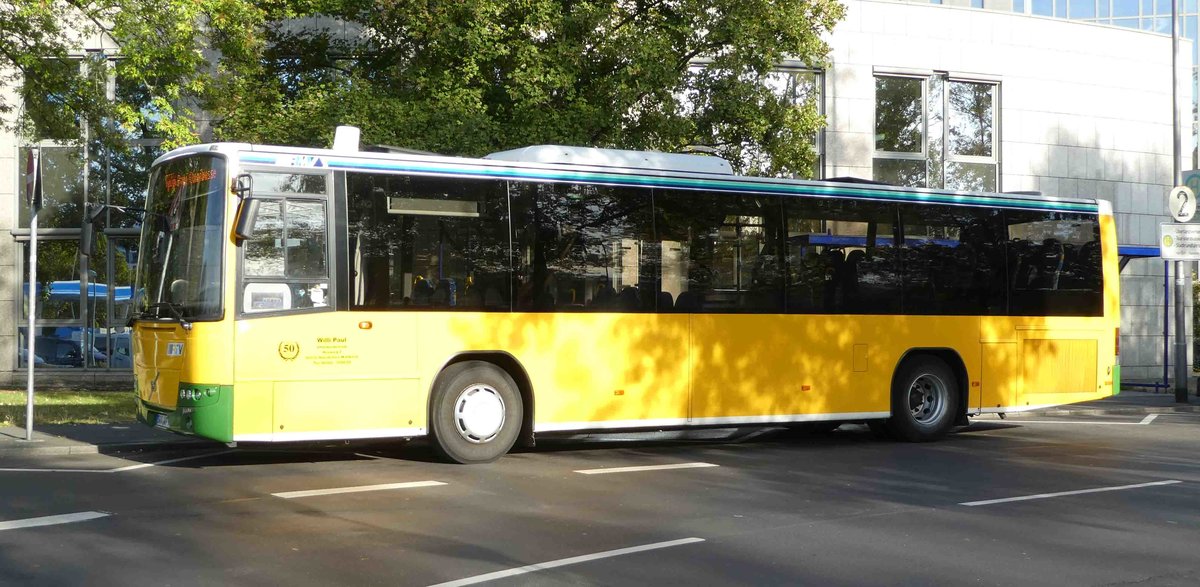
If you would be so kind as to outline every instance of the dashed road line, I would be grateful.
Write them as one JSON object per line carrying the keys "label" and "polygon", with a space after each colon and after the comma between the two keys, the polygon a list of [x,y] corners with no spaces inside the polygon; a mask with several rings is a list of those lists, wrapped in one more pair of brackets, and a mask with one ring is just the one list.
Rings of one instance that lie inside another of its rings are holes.
{"label": "dashed road line", "polygon": [[701,542],[705,539],[692,537],[681,539],[607,551],[591,554],[545,562],[456,580],[437,584],[430,587],[461,587],[550,569],[602,559]]}
{"label": "dashed road line", "polygon": [[700,462],[660,465],[640,466],[620,467],[578,470],[573,472],[588,475],[618,473],[651,471],[697,468],[717,467],[720,465]]}
{"label": "dashed road line", "polygon": [[112,515],[106,512],[90,511],[82,512],[8,521],[0,521],[0,531],[36,527],[55,525],[79,522],[106,517]]}
{"label": "dashed road line", "polygon": [[439,481],[418,481],[416,482],[408,482],[349,487],[309,490],[274,493],[270,495],[285,499],[363,492],[441,486],[447,484]]}
{"label": "dashed road line", "polygon": [[1015,497],[958,503],[959,505],[971,507],[990,505],[1013,502],[1043,499],[1086,494],[1103,492],[1120,491],[1182,483],[1181,479],[1128,485],[1085,489],[1079,490],[1039,494]]}

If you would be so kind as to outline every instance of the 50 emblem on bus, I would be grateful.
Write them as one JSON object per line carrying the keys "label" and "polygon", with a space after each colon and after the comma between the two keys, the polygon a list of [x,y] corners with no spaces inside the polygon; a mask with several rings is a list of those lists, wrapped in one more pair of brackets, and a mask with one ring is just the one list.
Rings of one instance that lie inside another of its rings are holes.
{"label": "50 emblem on bus", "polygon": [[283,359],[289,361],[293,360],[298,356],[300,348],[298,342],[292,341],[284,341],[279,344],[278,349],[279,356]]}

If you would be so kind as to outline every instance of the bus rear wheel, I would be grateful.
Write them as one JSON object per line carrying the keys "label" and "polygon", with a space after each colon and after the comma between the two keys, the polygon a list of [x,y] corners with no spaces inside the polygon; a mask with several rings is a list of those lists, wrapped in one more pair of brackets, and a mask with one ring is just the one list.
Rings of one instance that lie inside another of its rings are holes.
{"label": "bus rear wheel", "polygon": [[492,463],[508,452],[518,437],[522,426],[523,404],[515,382],[508,373],[492,364],[481,361],[467,361],[451,365],[440,375],[432,394],[430,427],[435,451],[446,460],[463,464]]}
{"label": "bus rear wheel", "polygon": [[953,426],[960,408],[958,382],[950,368],[939,358],[927,355],[919,355],[905,361],[898,371],[893,384],[892,395],[891,416],[887,421],[887,429],[896,439],[912,442],[925,442],[939,439],[945,436]]}

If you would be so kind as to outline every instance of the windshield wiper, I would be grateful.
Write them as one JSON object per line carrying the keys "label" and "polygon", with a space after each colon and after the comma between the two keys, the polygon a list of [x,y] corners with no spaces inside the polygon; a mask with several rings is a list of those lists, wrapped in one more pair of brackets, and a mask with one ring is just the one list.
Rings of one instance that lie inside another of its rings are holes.
{"label": "windshield wiper", "polygon": [[[166,308],[172,316],[178,321],[185,331],[190,331],[193,324],[183,317],[178,308],[181,304],[166,302],[149,303],[145,309],[147,311],[159,308]],[[133,321],[144,316],[146,312],[140,312],[130,317],[129,325],[132,326]],[[156,313],[156,317],[161,318],[161,313]]]}

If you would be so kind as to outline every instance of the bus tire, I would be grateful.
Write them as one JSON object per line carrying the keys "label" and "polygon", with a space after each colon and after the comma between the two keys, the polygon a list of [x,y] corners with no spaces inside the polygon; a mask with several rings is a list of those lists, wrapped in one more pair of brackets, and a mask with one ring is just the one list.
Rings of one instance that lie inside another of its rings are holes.
{"label": "bus tire", "polygon": [[927,442],[942,438],[952,429],[960,408],[958,382],[952,370],[939,358],[928,355],[917,355],[903,362],[897,372],[892,391],[891,416],[887,421],[887,428],[896,439],[911,442]]}
{"label": "bus tire", "polygon": [[481,361],[466,361],[447,367],[439,377],[431,398],[430,427],[435,451],[447,461],[463,464],[492,463],[508,452],[516,441],[522,428],[523,404],[517,385],[508,373],[493,364]]}

